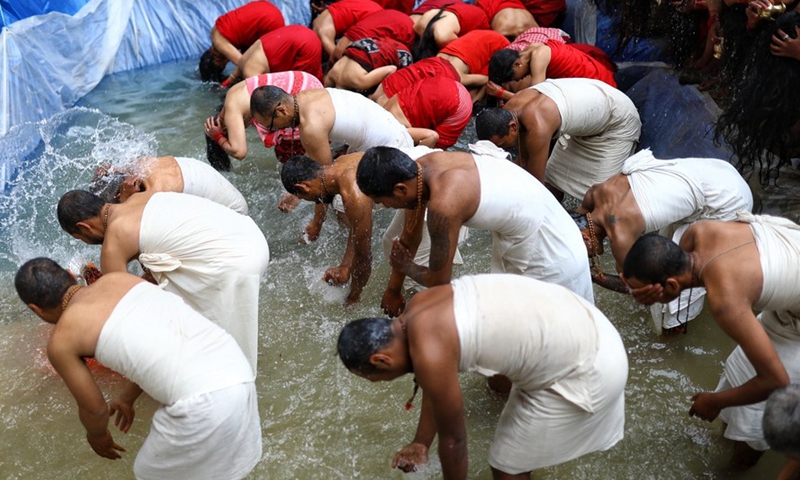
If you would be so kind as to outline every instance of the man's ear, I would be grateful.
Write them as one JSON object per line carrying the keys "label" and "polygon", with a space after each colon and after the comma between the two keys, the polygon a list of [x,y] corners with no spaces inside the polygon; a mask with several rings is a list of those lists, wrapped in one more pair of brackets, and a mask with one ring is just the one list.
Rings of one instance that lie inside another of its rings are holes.
{"label": "man's ear", "polygon": [[665,282],[664,288],[664,292],[670,296],[679,294],[681,289],[680,285],[678,281],[675,277],[668,277]]}
{"label": "man's ear", "polygon": [[394,196],[399,197],[405,197],[408,192],[408,187],[405,183],[401,182],[394,185],[393,190],[392,192]]}
{"label": "man's ear", "polygon": [[299,193],[303,194],[307,194],[310,188],[309,187],[306,181],[299,183],[298,183],[294,185],[294,187]]}
{"label": "man's ear", "polygon": [[369,359],[370,363],[379,369],[387,369],[391,367],[394,362],[391,356],[379,351],[371,355]]}
{"label": "man's ear", "polygon": [[29,309],[35,313],[38,317],[42,318],[43,312],[41,308],[39,306],[32,303],[28,303],[27,305]]}
{"label": "man's ear", "polygon": [[80,221],[75,224],[75,225],[82,234],[84,234],[91,231],[92,229],[91,225],[89,225],[89,223],[85,221]]}

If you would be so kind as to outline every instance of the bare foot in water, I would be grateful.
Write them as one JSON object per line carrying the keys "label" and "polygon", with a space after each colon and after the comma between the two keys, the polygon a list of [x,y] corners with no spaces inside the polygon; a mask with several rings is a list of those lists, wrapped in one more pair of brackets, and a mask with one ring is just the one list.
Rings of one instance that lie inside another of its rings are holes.
{"label": "bare foot in water", "polygon": [[299,198],[287,192],[280,200],[277,205],[277,208],[283,212],[289,212],[293,210],[297,206],[299,202]]}

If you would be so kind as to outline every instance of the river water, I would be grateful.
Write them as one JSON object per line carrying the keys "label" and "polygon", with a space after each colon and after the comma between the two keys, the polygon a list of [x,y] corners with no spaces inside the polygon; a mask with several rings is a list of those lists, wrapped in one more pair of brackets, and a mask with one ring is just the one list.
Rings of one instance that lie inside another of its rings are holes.
{"label": "river water", "polygon": [[[38,124],[24,127],[38,131],[42,142],[27,159],[10,192],[0,195],[0,364],[0,479],[131,479],[133,460],[146,435],[156,403],[144,394],[138,402],[136,422],[127,436],[116,431],[115,440],[129,450],[120,461],[109,461],[96,456],[87,445],[72,396],[49,365],[44,350],[51,327],[35,318],[18,299],[11,284],[16,267],[33,256],[49,255],[65,266],[81,260],[98,260],[99,248],[76,241],[61,231],[54,216],[57,200],[66,190],[85,187],[99,162],[131,160],[143,155],[167,155],[206,158],[202,124],[220,102],[220,92],[196,79],[195,62],[181,62],[110,76],[76,107]],[[274,155],[249,131],[249,155],[226,175],[248,199],[251,215],[267,236],[273,260],[262,285],[260,308],[260,356],[257,382],[264,444],[262,459],[248,478],[263,479],[440,478],[436,455],[422,472],[406,475],[389,469],[393,453],[413,438],[418,408],[406,412],[402,407],[412,391],[411,377],[374,385],[345,371],[335,354],[335,340],[342,325],[353,318],[380,315],[379,302],[389,270],[380,247],[380,234],[373,235],[374,273],[358,307],[342,308],[345,291],[320,281],[325,268],[339,263],[346,241],[346,230],[329,217],[319,241],[307,246],[296,241],[314,211],[308,202],[286,215],[274,207],[283,192]],[[619,329],[630,356],[625,437],[615,448],[534,473],[535,479],[607,478],[612,479],[753,479],[774,478],[784,459],[769,451],[753,470],[736,474],[724,469],[733,449],[723,437],[721,421],[707,423],[687,416],[692,394],[714,388],[732,343],[705,312],[690,324],[689,334],[665,337],[652,332],[648,311],[625,296],[597,289],[597,304]],[[490,479],[487,452],[504,399],[488,391],[482,378],[465,374],[462,379],[466,410],[470,457],[470,478]],[[757,189],[757,202],[764,211],[799,220],[798,173],[789,170],[782,176],[784,188]],[[454,275],[488,272],[490,237],[487,232],[472,232],[462,251],[466,265],[456,268]],[[99,367],[94,370],[102,389],[110,397],[119,389],[119,376]],[[378,231],[388,226],[392,211],[375,212]],[[7,141],[3,155],[14,155],[13,143]],[[605,256],[606,269],[612,268],[609,254]]]}

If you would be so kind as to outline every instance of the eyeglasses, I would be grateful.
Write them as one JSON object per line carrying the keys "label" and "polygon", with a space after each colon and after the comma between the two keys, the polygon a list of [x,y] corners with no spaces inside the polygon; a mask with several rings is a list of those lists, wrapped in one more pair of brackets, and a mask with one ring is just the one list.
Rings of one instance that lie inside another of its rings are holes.
{"label": "eyeglasses", "polygon": [[276,109],[273,109],[273,111],[271,117],[270,126],[269,124],[268,130],[272,132],[274,131],[274,121],[276,114]]}

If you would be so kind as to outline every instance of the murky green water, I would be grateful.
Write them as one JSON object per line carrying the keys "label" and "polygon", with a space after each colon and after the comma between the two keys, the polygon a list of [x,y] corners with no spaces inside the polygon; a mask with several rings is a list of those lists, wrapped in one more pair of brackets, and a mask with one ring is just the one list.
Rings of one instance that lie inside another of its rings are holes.
{"label": "murky green water", "polygon": [[[38,126],[43,138],[37,157],[20,177],[14,195],[0,198],[0,344],[0,479],[132,479],[132,462],[148,431],[155,402],[145,396],[137,403],[138,415],[130,434],[114,436],[129,452],[115,463],[96,456],[86,444],[73,399],[47,362],[44,350],[50,327],[34,317],[18,300],[10,282],[18,264],[33,256],[48,255],[65,264],[78,256],[96,260],[100,250],[72,239],[59,229],[54,213],[57,200],[66,190],[84,187],[97,163],[108,158],[133,158],[146,154],[205,157],[202,122],[219,103],[219,95],[194,77],[194,62],[185,62],[109,77],[77,107]],[[345,310],[341,305],[345,291],[325,285],[320,279],[326,267],[338,264],[346,242],[346,230],[329,219],[318,243],[300,246],[296,240],[314,211],[309,203],[286,215],[274,208],[282,193],[276,160],[250,131],[249,157],[227,176],[248,198],[251,214],[268,238],[273,262],[262,285],[258,387],[264,444],[263,458],[249,478],[256,479],[318,479],[439,478],[438,460],[434,457],[426,471],[406,476],[389,468],[393,453],[413,437],[417,411],[406,412],[402,407],[412,390],[411,378],[375,386],[344,371],[335,354],[335,339],[341,326],[350,319],[380,313],[378,306],[389,270],[380,251],[380,234],[374,234],[375,269],[360,306]],[[628,350],[630,366],[625,439],[608,452],[597,453],[533,474],[536,479],[674,479],[773,478],[782,465],[782,458],[769,452],[753,470],[736,476],[723,471],[732,447],[723,437],[720,421],[709,424],[687,416],[692,394],[715,387],[723,361],[734,345],[706,314],[691,323],[688,335],[665,338],[652,333],[648,312],[624,296],[597,289],[597,304],[618,327]],[[504,400],[487,391],[483,380],[475,376],[463,376],[472,478],[492,478],[486,459],[491,437]],[[772,189],[761,196],[764,211],[785,214],[798,221],[798,174],[787,171],[784,190]],[[462,250],[466,261],[455,275],[488,271],[490,236],[485,232],[473,232]],[[96,371],[102,388],[111,396],[118,387],[118,377],[109,371]],[[388,225],[392,212],[375,212],[378,231]]]}

